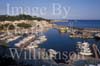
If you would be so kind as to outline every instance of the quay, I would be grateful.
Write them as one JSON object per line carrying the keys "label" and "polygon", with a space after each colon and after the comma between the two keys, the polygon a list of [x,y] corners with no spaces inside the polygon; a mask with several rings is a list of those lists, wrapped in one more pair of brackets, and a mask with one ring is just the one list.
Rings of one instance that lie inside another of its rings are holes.
{"label": "quay", "polygon": [[80,28],[67,26],[59,26],[55,24],[54,23],[52,28],[56,29],[57,30],[62,33],[68,33],[69,35],[69,37],[74,38],[94,38],[94,36],[96,33],[100,33],[100,29],[92,28]]}
{"label": "quay", "polygon": [[52,28],[58,29],[59,30],[63,28],[63,29],[67,29],[65,28],[76,31],[89,32],[93,33],[100,32],[100,29],[94,28],[80,28],[67,26],[59,26],[55,24],[53,24]]}

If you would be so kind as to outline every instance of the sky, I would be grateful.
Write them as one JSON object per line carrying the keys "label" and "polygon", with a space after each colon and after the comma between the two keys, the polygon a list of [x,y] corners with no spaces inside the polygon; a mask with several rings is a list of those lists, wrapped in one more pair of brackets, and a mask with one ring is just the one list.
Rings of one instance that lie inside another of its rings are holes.
{"label": "sky", "polygon": [[[0,0],[0,15],[14,15],[23,14],[27,14],[29,15],[42,17],[50,19],[85,19],[100,20],[100,0]],[[17,6],[17,10],[16,8]]]}

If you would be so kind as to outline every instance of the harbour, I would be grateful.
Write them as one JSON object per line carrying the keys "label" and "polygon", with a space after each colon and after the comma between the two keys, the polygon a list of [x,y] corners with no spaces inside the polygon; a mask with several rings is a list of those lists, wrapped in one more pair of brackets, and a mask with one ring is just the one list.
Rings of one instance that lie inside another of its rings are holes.
{"label": "harbour", "polygon": [[100,0],[53,0],[12,0],[1,0],[0,3],[0,66],[100,66]]}
{"label": "harbour", "polygon": [[[92,60],[98,59],[99,61],[99,57],[100,58],[98,53],[99,53],[100,48],[96,46],[99,46],[100,46],[100,45],[99,45],[100,41],[96,39],[95,38],[93,34],[94,34],[99,37],[99,32],[97,31],[100,31],[96,28],[92,29],[91,28],[87,29],[85,29],[85,26],[83,30],[79,29],[79,27],[74,28],[71,26],[72,27],[66,26],[62,26],[64,27],[57,25],[56,24],[57,28],[53,27],[50,28],[46,27],[47,30],[43,32],[42,32],[39,30],[43,28],[42,27],[40,23],[39,25],[40,25],[40,29],[38,26],[37,34],[36,32],[30,33],[31,31],[28,33],[23,34],[25,35],[16,35],[12,33],[14,35],[8,35],[4,33],[0,35],[1,40],[8,40],[5,42],[7,42],[9,47],[15,47],[21,49],[21,48],[25,50],[36,49],[37,51],[38,52],[43,53],[43,55],[39,56],[41,57],[48,58],[49,56],[46,56],[44,54],[44,52],[48,55],[47,53],[50,52],[51,55],[50,55],[51,58],[54,57],[58,58],[52,61],[57,63],[55,64],[56,66],[58,62],[59,63],[63,63],[60,65],[64,64],[67,65],[65,64],[71,65],[75,62],[79,60],[83,60],[94,59]],[[59,55],[55,52],[66,52],[70,53],[71,52],[75,52],[76,54],[76,57],[72,59],[70,58],[73,57],[73,53],[70,57],[69,55],[68,58],[63,59],[59,59],[56,55]],[[81,50],[80,46],[79,46],[79,42],[83,42],[81,43],[80,44],[81,46],[82,44],[84,45],[82,46],[87,45],[87,50],[86,50],[85,50],[84,46],[82,49],[84,49],[81,51]],[[80,52],[80,53],[76,53],[79,52],[79,51],[77,51],[78,48],[76,47],[79,47],[80,49],[79,48]],[[31,52],[33,55],[34,57],[34,54],[35,53]],[[88,49],[88,48],[92,48],[92,50],[90,49]],[[68,61],[66,63],[65,59]],[[96,31],[93,30],[97,29]],[[82,52],[82,51],[84,50],[84,52]],[[44,59],[41,60],[44,61]],[[54,52],[53,54],[51,53]],[[77,44],[78,41],[78,45]],[[88,52],[85,51],[87,51],[88,50]],[[48,63],[47,61],[46,63]],[[38,50],[39,49],[41,50]]]}

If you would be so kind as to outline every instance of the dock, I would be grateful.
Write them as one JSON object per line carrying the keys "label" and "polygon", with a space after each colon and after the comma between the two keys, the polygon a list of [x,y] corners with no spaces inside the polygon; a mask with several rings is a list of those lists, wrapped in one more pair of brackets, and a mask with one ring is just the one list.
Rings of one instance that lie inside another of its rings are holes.
{"label": "dock", "polygon": [[54,23],[52,28],[58,29],[58,30],[62,28],[69,28],[70,30],[79,31],[85,32],[89,32],[93,33],[100,32],[100,29],[94,28],[80,28],[67,26],[59,26],[55,24]]}
{"label": "dock", "polygon": [[62,33],[69,33],[70,34],[69,37],[74,38],[94,38],[94,34],[96,33],[100,33],[100,29],[94,28],[80,28],[67,26],[59,26],[55,24],[54,23],[52,28],[56,29],[57,30]]}

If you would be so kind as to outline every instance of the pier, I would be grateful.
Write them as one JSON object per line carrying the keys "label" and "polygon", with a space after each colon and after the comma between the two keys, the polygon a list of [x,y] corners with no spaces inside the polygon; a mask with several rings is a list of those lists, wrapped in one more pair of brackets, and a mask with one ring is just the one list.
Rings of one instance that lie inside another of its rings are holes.
{"label": "pier", "polygon": [[65,28],[63,29],[68,28],[71,30],[77,31],[88,32],[95,33],[100,32],[100,29],[94,28],[80,28],[67,26],[59,26],[55,24],[53,24],[53,28],[58,29],[58,30],[62,28]]}
{"label": "pier", "polygon": [[100,29],[94,28],[80,28],[76,27],[64,26],[59,26],[55,24],[53,24],[52,28],[56,29],[57,30],[61,33],[68,33],[69,35],[69,37],[74,38],[85,38],[83,39],[88,38],[86,39],[91,38],[95,38],[95,34],[98,33],[100,33]]}

